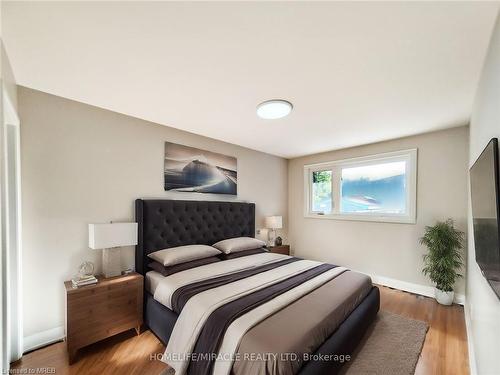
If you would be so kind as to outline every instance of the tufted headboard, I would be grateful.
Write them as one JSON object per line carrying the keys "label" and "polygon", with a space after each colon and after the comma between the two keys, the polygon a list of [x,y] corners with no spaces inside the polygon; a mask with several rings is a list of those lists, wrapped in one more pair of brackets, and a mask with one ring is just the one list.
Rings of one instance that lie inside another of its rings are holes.
{"label": "tufted headboard", "polygon": [[136,271],[142,274],[147,273],[148,254],[158,250],[178,246],[194,244],[202,244],[211,245],[223,239],[245,236],[250,237],[255,237],[255,203],[205,201],[167,200],[147,200],[137,199],[135,203],[136,220],[138,224],[138,244],[136,248]]}

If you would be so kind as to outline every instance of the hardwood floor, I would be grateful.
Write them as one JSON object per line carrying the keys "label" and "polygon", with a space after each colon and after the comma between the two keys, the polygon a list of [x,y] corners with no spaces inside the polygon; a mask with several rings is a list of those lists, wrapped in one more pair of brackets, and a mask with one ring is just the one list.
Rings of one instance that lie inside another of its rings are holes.
{"label": "hardwood floor", "polygon": [[[166,368],[164,364],[154,358],[155,354],[163,353],[164,347],[150,331],[143,332],[140,336],[136,336],[134,331],[130,331],[95,344],[81,350],[78,355],[77,362],[69,366],[65,342],[57,343],[27,354],[23,358],[12,365],[12,369],[55,368],[56,375],[67,374],[150,374],[157,375]],[[415,375],[442,375],[451,374],[456,375],[469,374],[467,343],[463,307],[456,305],[445,307],[438,304],[431,298],[422,297],[380,286],[381,294],[381,309],[411,318],[426,321],[430,326],[416,370]]]}
{"label": "hardwood floor", "polygon": [[425,321],[429,324],[429,328],[415,373],[417,375],[440,374],[451,374],[456,375],[469,374],[467,339],[463,307],[459,305],[445,306],[439,305],[434,299],[420,296],[380,286],[381,294],[381,309],[410,318]]}
{"label": "hardwood floor", "polygon": [[49,372],[44,372],[48,374],[63,375],[70,374],[101,375],[110,375],[115,374],[126,375],[130,374],[137,375],[158,375],[168,366],[154,358],[155,354],[163,353],[164,347],[158,339],[148,330],[137,336],[133,329],[82,349],[78,352],[75,363],[70,366],[65,342],[59,342],[24,355],[19,361],[11,365],[12,369],[43,368],[49,368]]}

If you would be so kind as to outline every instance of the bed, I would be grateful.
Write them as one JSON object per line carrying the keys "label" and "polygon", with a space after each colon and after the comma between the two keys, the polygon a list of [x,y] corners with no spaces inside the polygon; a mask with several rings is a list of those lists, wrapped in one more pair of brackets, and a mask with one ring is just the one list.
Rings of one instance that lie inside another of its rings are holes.
{"label": "bed", "polygon": [[135,208],[138,225],[138,244],[136,248],[136,271],[146,276],[144,308],[145,325],[166,345],[165,362],[175,368],[177,374],[317,374],[336,374],[349,358],[379,310],[379,291],[366,276],[340,267],[283,255],[262,252],[239,258],[193,268],[167,277],[160,276],[148,267],[150,261],[148,254],[161,249],[194,244],[211,245],[224,239],[240,237],[255,237],[255,205],[251,203],[231,202],[164,200],[147,200],[137,199]]}

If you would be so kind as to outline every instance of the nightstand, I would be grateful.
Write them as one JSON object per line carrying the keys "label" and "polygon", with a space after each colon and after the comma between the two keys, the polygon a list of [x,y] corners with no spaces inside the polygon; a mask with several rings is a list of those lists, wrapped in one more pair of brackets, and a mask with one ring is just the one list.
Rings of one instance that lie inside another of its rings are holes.
{"label": "nightstand", "polygon": [[73,289],[71,281],[65,281],[66,295],[66,338],[70,364],[74,362],[78,349],[106,338],[128,330],[135,328],[138,335],[143,321],[143,276],[137,273],[109,278],[97,277],[100,281],[96,284]]}
{"label": "nightstand", "polygon": [[290,255],[290,245],[281,245],[279,246],[268,246],[267,248],[270,252],[275,253],[277,253],[285,255]]}

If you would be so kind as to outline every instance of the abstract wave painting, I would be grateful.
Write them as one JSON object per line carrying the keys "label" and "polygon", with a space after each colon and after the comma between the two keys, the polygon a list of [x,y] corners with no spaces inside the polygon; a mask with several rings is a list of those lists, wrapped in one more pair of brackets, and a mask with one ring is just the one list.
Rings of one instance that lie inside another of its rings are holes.
{"label": "abstract wave painting", "polygon": [[192,192],[237,195],[237,158],[169,142],[165,142],[164,173],[164,189],[167,191],[171,190],[185,192]]}

